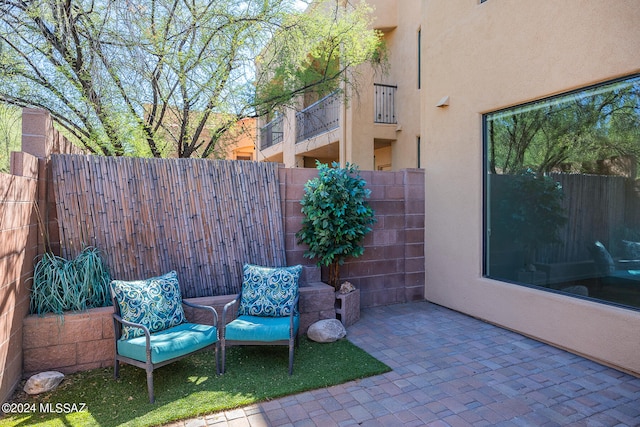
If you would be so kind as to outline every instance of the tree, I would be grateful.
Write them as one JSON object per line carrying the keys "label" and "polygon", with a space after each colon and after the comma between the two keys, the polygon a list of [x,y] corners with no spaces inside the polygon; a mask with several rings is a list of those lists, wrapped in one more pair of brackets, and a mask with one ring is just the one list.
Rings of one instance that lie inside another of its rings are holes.
{"label": "tree", "polygon": [[588,161],[594,162],[613,157],[639,158],[640,150],[638,143],[640,135],[640,79],[635,78],[625,82],[612,84],[608,90],[589,90],[575,96],[565,97],[561,102],[547,101],[489,115],[487,123],[490,142],[489,153],[489,169],[491,173],[518,174],[529,168],[540,174],[562,170],[568,165],[578,171]]}
{"label": "tree", "polygon": [[10,160],[10,153],[13,151],[17,151],[20,149],[21,139],[21,113],[20,109],[13,106],[0,103],[0,172],[9,172]]}
{"label": "tree", "polygon": [[283,30],[276,33],[256,60],[259,70],[257,85],[257,104],[262,110],[259,114],[267,114],[284,105],[295,107],[291,103],[299,94],[315,94],[315,100],[336,91],[344,90],[348,86],[357,90],[358,82],[358,65],[366,63],[375,66],[383,66],[385,59],[383,39],[380,32],[372,30],[372,8],[363,1],[353,3],[346,0],[315,0],[310,11],[302,15],[290,15],[283,25]]}
{"label": "tree", "polygon": [[308,245],[308,249],[303,256],[307,258],[317,258],[318,265],[329,266],[329,284],[338,290],[339,284],[339,270],[347,257],[358,257],[364,253],[364,247],[359,244],[366,234],[371,231],[370,225],[375,222],[374,212],[367,202],[371,190],[365,189],[366,181],[360,177],[357,166],[347,163],[343,169],[335,162],[330,166],[316,161],[319,176],[305,183],[305,193],[301,203],[304,216],[301,229],[296,234],[298,242]]}
{"label": "tree", "polygon": [[[132,2],[97,0],[0,0],[0,99],[21,106],[39,107],[50,111],[54,120],[73,138],[91,152],[107,155],[141,155],[146,156],[209,157],[219,151],[221,136],[241,118],[253,115],[261,108],[255,95],[256,87],[251,81],[255,74],[254,61],[269,43],[288,47],[287,53],[307,49],[308,45],[293,47],[302,40],[324,40],[311,54],[319,58],[332,57],[340,46],[361,45],[360,38],[376,38],[375,32],[363,28],[357,20],[366,18],[365,12],[337,14],[327,20],[319,13],[294,13],[292,0],[193,0],[186,2],[175,0],[151,0],[147,2]],[[313,81],[287,76],[286,94],[260,99],[271,106],[291,100],[291,95],[347,74],[343,71]],[[304,68],[297,55],[279,55],[287,71]],[[371,55],[362,54],[349,57],[353,66]],[[340,33],[315,34],[322,31],[340,29]]]}

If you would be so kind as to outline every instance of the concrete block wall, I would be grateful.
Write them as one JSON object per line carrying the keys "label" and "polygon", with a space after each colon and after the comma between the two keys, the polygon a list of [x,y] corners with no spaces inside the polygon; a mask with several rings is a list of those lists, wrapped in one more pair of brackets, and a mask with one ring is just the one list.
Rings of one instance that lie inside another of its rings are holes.
{"label": "concrete block wall", "polygon": [[24,358],[23,336],[24,328],[23,321],[29,312],[30,292],[30,280],[33,275],[36,257],[43,253],[48,234],[45,230],[52,230],[51,240],[56,242],[58,230],[52,193],[52,187],[47,185],[46,170],[47,157],[52,153],[77,153],[81,152],[53,128],[52,122],[49,114],[41,110],[33,109],[23,109],[22,124],[22,151],[11,153],[11,174],[0,174],[0,378],[0,401],[5,401],[12,393],[15,387],[22,378]]}
{"label": "concrete block wall", "polygon": [[113,365],[114,350],[113,345],[113,338],[112,307],[105,307],[88,310],[83,312],[72,312],[65,314],[64,318],[51,314],[40,317],[36,315],[27,316],[24,320],[23,342],[24,356],[24,376],[48,370],[56,370],[64,373],[68,373]]}
{"label": "concrete block wall", "polygon": [[0,174],[0,326],[0,401],[6,400],[22,377],[23,351],[23,318],[29,313],[29,282],[34,270],[34,260],[39,252],[38,239],[39,231],[35,205],[38,199],[38,159],[33,156],[23,153],[18,162],[12,162],[12,171],[18,175]]}
{"label": "concrete block wall", "polygon": [[[349,281],[361,290],[361,308],[420,300],[424,299],[425,268],[424,249],[425,177],[423,169],[406,169],[392,172],[361,171],[361,175],[371,192],[370,205],[374,209],[377,222],[364,240],[365,251],[362,257],[346,260],[340,271],[341,281]],[[306,246],[297,244],[295,233],[301,228],[302,220],[300,201],[304,194],[304,183],[317,176],[317,169],[308,169],[280,168],[280,179],[287,260],[289,264],[315,265],[315,261],[304,258]],[[322,276],[325,281],[327,271],[323,267]]]}

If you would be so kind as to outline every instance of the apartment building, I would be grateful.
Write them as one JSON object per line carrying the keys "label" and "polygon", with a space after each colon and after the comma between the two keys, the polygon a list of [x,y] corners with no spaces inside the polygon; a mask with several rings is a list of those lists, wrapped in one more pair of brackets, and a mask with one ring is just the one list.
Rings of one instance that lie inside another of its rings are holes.
{"label": "apartment building", "polygon": [[287,110],[277,117],[261,118],[258,125],[259,129],[257,160],[281,162],[287,167],[315,167],[316,159],[326,164],[333,161],[355,163],[363,170],[395,170],[420,167],[420,48],[420,34],[421,16],[414,11],[420,10],[420,0],[370,0],[366,2],[374,7],[374,28],[383,32],[388,54],[388,64],[383,71],[362,65],[358,70],[359,77],[354,89],[349,89],[346,96],[331,94],[320,99],[313,96],[301,97],[298,106]]}
{"label": "apartment building", "polygon": [[640,10],[638,1],[543,0],[370,0],[375,7],[375,27],[383,31],[389,54],[388,74],[364,73],[359,92],[346,106],[341,100],[328,97],[260,125],[258,160],[279,161],[290,167],[313,167],[315,159],[354,162],[364,169],[425,168],[425,299],[474,316],[629,372],[640,373],[640,249],[640,189],[637,170],[640,148]]}
{"label": "apartment building", "polygon": [[221,137],[221,146],[225,153],[222,157],[229,160],[256,160],[255,149],[257,131],[256,126],[257,119],[252,118],[244,118],[238,121],[235,126]]}

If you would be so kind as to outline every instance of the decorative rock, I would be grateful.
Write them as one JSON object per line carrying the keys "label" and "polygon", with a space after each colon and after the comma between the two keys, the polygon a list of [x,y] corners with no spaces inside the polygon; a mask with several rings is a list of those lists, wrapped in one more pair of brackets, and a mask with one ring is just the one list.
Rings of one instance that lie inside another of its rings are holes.
{"label": "decorative rock", "polygon": [[314,341],[322,343],[328,343],[333,342],[345,337],[347,333],[346,329],[340,321],[336,319],[327,319],[323,320],[320,320],[309,326],[307,333],[308,338]]}
{"label": "decorative rock", "polygon": [[356,289],[354,285],[347,281],[345,281],[341,286],[339,290],[340,295],[341,294],[346,294],[355,291]]}
{"label": "decorative rock", "polygon": [[50,391],[56,388],[60,383],[64,377],[63,373],[56,371],[45,371],[31,376],[27,381],[24,387],[24,391],[28,394],[38,394]]}

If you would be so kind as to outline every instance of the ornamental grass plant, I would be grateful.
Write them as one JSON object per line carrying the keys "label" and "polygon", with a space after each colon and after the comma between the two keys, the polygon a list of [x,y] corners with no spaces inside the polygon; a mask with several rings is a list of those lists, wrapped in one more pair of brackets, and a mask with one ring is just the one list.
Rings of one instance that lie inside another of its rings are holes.
{"label": "ornamental grass plant", "polygon": [[[34,409],[28,413],[6,414],[0,421],[0,427],[35,426],[43,427],[66,426],[120,426],[137,427],[161,425],[169,422],[236,408],[284,396],[343,383],[390,371],[389,367],[345,339],[330,343],[317,343],[303,337],[297,350],[293,376],[288,375],[288,353],[278,346],[245,346],[228,348],[227,369],[224,375],[215,376],[215,363],[212,351],[200,352],[154,371],[155,404],[150,404],[147,395],[145,370],[125,364],[121,365],[119,380],[113,379],[113,368],[104,368],[68,375],[54,392],[31,396],[19,391],[9,403],[22,404]],[[43,412],[39,409],[56,408],[73,408],[74,403],[78,409],[84,405],[84,411],[64,413]]]}
{"label": "ornamental grass plant", "polygon": [[35,266],[31,296],[30,309],[31,313],[41,315],[48,313],[63,314],[64,311],[78,311],[86,309],[111,305],[109,291],[110,275],[97,249],[93,247],[86,247],[72,260],[67,260],[49,252],[45,253]]}

